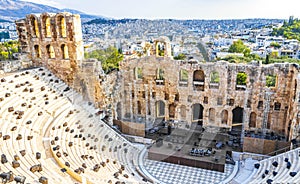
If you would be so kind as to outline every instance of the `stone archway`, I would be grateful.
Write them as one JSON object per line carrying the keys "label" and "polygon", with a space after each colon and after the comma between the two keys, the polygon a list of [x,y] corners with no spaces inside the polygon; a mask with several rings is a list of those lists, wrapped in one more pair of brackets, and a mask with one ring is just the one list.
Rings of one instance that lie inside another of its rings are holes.
{"label": "stone archway", "polygon": [[215,122],[215,115],[216,113],[214,108],[210,108],[209,111],[209,123],[210,123],[214,124]]}
{"label": "stone archway", "polygon": [[255,112],[251,112],[250,114],[249,123],[249,127],[251,128],[255,128],[256,126],[256,113]]}
{"label": "stone archway", "polygon": [[161,101],[157,101],[156,104],[156,117],[164,117],[165,115],[165,103],[164,102],[160,100]]}
{"label": "stone archway", "polygon": [[175,118],[175,109],[176,107],[173,103],[169,105],[169,118]]}
{"label": "stone archway", "polygon": [[197,104],[193,104],[192,109],[193,114],[192,115],[192,122],[198,122],[199,125],[202,125],[203,123],[203,111],[204,109],[202,105],[198,103]]}
{"label": "stone archway", "polygon": [[243,113],[244,109],[240,107],[237,107],[233,109],[232,112],[233,116],[232,117],[232,129],[240,130],[242,129],[243,117]]}
{"label": "stone archway", "polygon": [[221,123],[223,124],[227,124],[228,122],[228,111],[227,110],[223,110],[221,113]]}

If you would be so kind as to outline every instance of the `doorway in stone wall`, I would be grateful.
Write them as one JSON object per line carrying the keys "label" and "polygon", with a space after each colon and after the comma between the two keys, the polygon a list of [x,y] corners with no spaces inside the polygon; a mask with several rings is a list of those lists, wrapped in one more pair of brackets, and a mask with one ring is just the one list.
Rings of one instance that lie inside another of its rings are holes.
{"label": "doorway in stone wall", "polygon": [[243,113],[244,109],[240,107],[237,107],[233,109],[232,112],[233,116],[232,117],[232,130],[241,131],[242,129],[243,117]]}

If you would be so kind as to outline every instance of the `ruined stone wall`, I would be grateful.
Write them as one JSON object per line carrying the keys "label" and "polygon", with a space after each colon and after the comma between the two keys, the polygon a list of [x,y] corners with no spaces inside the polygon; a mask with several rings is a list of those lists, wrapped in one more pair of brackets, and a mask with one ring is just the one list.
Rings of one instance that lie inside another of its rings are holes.
{"label": "ruined stone wall", "polygon": [[22,51],[27,53],[35,66],[45,66],[51,70],[59,77],[68,83],[72,82],[74,75],[82,61],[84,55],[83,50],[83,46],[80,16],[65,12],[54,14],[48,13],[27,15],[25,19],[16,21],[16,24]]}
{"label": "ruined stone wall", "polygon": [[101,108],[105,108],[109,102],[105,99],[107,95],[102,84],[106,79],[99,61],[93,60],[84,60],[84,53],[82,37],[81,21],[79,15],[64,12],[55,14],[51,13],[35,14],[27,15],[25,19],[17,20],[16,25],[22,52],[27,54],[28,58],[32,61],[33,66],[43,66],[47,68],[51,71],[58,77],[67,83],[71,87],[83,95],[83,98],[87,101],[93,102],[97,106]]}
{"label": "ruined stone wall", "polygon": [[[233,64],[225,62],[209,63],[192,63],[181,61],[176,61],[169,58],[151,56],[123,62],[120,71],[122,80],[118,98],[115,104],[115,115],[117,119],[124,119],[137,122],[137,118],[141,117],[146,119],[146,124],[152,124],[158,118],[172,119],[186,122],[190,125],[194,123],[202,123],[205,127],[209,125],[230,128],[239,125],[243,122],[246,130],[260,130],[264,128],[268,131],[273,131],[280,134],[291,135],[292,124],[289,128],[289,122],[298,121],[295,117],[298,113],[297,101],[299,92],[298,77],[298,66],[291,64],[280,64],[260,65],[256,63],[250,64]],[[194,117],[193,109],[196,103],[203,107],[203,116],[198,119]],[[237,85],[237,75],[240,71],[247,75],[246,85]],[[239,124],[233,124],[239,114],[234,115],[236,108],[242,108],[243,121]],[[276,76],[276,83],[274,87],[266,87],[266,76]],[[158,112],[158,101],[163,102],[165,111],[162,117]],[[187,70],[188,81],[183,81],[180,78],[180,70]],[[211,82],[211,74],[217,72],[220,80],[216,83]],[[163,69],[163,80],[159,80],[158,72],[158,68]],[[136,71],[142,72],[142,77],[138,77]],[[269,104],[267,99],[268,93],[270,97]],[[201,77],[194,76],[195,73]]]}

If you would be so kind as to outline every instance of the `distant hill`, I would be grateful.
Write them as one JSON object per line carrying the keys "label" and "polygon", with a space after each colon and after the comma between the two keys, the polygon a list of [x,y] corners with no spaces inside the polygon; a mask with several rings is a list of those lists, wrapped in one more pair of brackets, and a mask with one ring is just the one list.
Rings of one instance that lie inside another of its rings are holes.
{"label": "distant hill", "polygon": [[12,21],[1,19],[0,18],[0,23],[5,22],[10,22]]}
{"label": "distant hill", "polygon": [[0,17],[1,19],[13,21],[17,19],[24,18],[27,14],[49,12],[54,13],[66,11],[73,13],[77,13],[81,15],[82,18],[92,20],[90,19],[101,18],[101,16],[88,15],[88,14],[80,12],[80,11],[69,9],[60,9],[53,7],[45,5],[22,1],[20,0],[0,0]]}
{"label": "distant hill", "polygon": [[111,25],[119,23],[124,23],[131,22],[131,23],[136,21],[139,19],[108,19],[102,18],[99,18],[92,20],[85,23],[86,24],[109,24]]}

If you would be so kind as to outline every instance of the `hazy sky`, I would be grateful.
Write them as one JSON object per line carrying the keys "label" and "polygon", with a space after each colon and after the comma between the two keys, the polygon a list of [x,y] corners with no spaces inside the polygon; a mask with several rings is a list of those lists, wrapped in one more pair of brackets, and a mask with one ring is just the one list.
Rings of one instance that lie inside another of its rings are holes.
{"label": "hazy sky", "polygon": [[163,18],[190,19],[227,19],[250,18],[280,18],[287,19],[291,15],[297,18],[300,18],[300,0],[23,0],[54,6],[58,8],[69,8],[79,10],[91,14],[100,15],[113,18],[146,18],[150,19]]}

